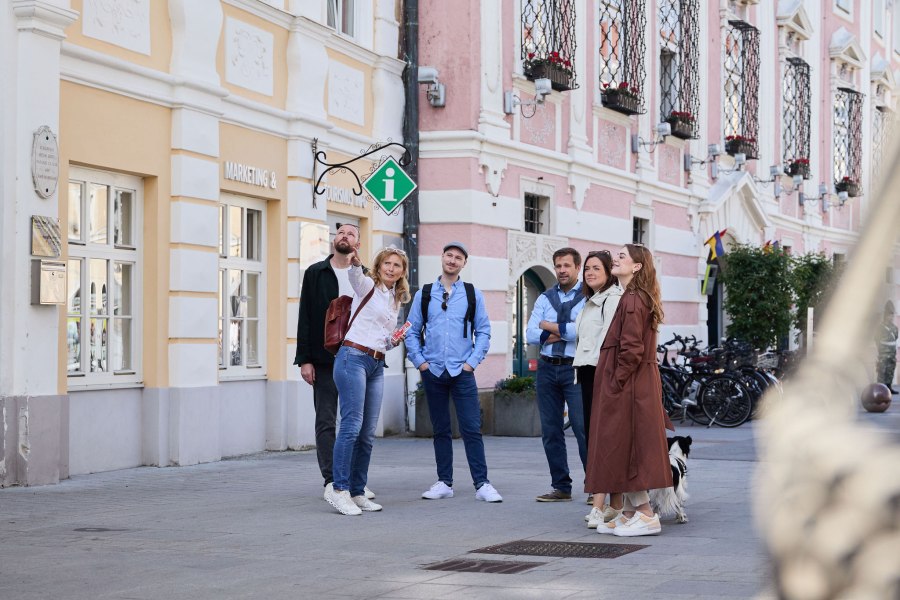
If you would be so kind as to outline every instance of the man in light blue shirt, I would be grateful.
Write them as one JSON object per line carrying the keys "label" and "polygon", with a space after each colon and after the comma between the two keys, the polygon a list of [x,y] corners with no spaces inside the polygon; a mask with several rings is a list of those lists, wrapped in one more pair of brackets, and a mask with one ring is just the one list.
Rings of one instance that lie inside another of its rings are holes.
{"label": "man in light blue shirt", "polygon": [[571,501],[572,481],[569,472],[564,427],[564,406],[568,404],[568,414],[578,446],[582,465],[586,466],[587,452],[584,430],[584,416],[580,386],[575,383],[574,359],[576,342],[575,322],[586,301],[578,277],[582,258],[576,249],[567,247],[557,250],[552,257],[558,284],[548,290],[537,299],[528,322],[526,333],[527,343],[541,346],[536,383],[537,398],[542,430],[542,441],[551,474],[551,491],[536,498],[539,502]]}
{"label": "man in light blue shirt", "polygon": [[491,502],[499,502],[503,499],[488,480],[483,440],[481,434],[481,411],[474,371],[487,354],[490,342],[490,325],[482,292],[460,279],[459,273],[467,262],[468,252],[461,242],[451,242],[445,246],[441,257],[442,273],[438,279],[417,292],[411,305],[408,319],[411,325],[405,337],[408,359],[420,370],[433,428],[433,441],[438,479],[422,496],[427,500],[453,497],[453,458],[449,403],[452,393],[460,432],[463,439],[470,471],[476,490],[476,499]]}

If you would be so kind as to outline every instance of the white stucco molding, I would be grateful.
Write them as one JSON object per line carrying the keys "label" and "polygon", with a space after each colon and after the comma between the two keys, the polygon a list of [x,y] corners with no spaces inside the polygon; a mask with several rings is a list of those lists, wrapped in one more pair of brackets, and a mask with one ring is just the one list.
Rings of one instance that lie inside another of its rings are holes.
{"label": "white stucco molding", "polygon": [[806,11],[801,0],[780,0],[778,5],[777,16],[777,24],[800,40],[805,41],[811,38],[813,34],[813,24]]}
{"label": "white stucco molding", "polygon": [[553,253],[560,248],[568,246],[569,240],[565,237],[534,234],[518,231],[508,230],[508,254],[509,276],[507,289],[507,301],[510,305],[515,301],[516,287],[517,280],[528,270],[537,267],[545,283],[553,280]]}
{"label": "white stucco molding", "polygon": [[283,28],[289,28],[294,18],[291,13],[279,8],[264,0],[261,2],[258,0],[222,0],[223,4],[228,4],[245,12]]}
{"label": "white stucco molding", "polygon": [[894,72],[892,71],[890,63],[885,59],[881,53],[877,53],[873,58],[870,69],[870,73],[871,81],[877,85],[882,85],[889,90],[895,89],[896,83]]}
{"label": "white stucco molding", "polygon": [[485,179],[485,183],[490,194],[495,197],[499,196],[501,183],[508,165],[507,160],[500,156],[486,153],[482,153],[479,157],[479,164],[482,168]]}
{"label": "white stucco molding", "polygon": [[78,12],[67,9],[45,0],[12,0],[11,5],[17,20],[16,26],[18,31],[27,31],[59,41],[66,38],[64,30],[78,18]]}
{"label": "white stucco molding", "polygon": [[844,27],[840,27],[832,35],[829,47],[829,55],[831,59],[841,62],[855,69],[861,69],[866,60],[866,56],[857,38],[849,31]]}
{"label": "white stucco molding", "polygon": [[761,195],[750,173],[741,171],[723,174],[711,188],[708,200],[701,203],[698,211],[701,220],[700,235],[703,242],[716,232],[727,228],[732,237],[742,243],[758,243],[765,232],[772,225],[762,201]]}
{"label": "white stucco molding", "polygon": [[170,69],[173,76],[180,77],[187,81],[200,81],[217,88],[221,84],[217,69],[217,53],[224,15],[220,3],[216,0],[169,0],[168,9],[172,32],[172,51]]}

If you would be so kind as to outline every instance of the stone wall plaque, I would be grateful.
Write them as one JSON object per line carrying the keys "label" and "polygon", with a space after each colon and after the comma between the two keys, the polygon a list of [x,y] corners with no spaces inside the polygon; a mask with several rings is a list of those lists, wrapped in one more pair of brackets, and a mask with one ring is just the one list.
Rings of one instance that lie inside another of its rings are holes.
{"label": "stone wall plaque", "polygon": [[33,215],[31,219],[32,225],[32,242],[31,255],[36,256],[59,258],[61,250],[61,240],[59,223],[58,219],[51,217]]}
{"label": "stone wall plaque", "polygon": [[56,136],[48,126],[41,126],[34,134],[33,142],[31,168],[35,192],[43,198],[49,198],[56,192],[59,174],[59,154]]}

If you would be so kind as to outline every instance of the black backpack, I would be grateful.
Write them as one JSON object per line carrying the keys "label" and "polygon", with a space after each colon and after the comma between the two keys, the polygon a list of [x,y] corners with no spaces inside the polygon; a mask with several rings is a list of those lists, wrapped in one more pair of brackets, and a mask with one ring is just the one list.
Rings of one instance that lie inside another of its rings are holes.
{"label": "black backpack", "polygon": [[[474,346],[474,326],[476,307],[476,301],[474,285],[467,282],[463,282],[468,303],[468,308],[464,320],[463,338],[472,335]],[[421,288],[422,296],[421,302],[422,318],[422,327],[420,337],[424,345],[424,338],[426,325],[428,317],[428,310],[431,299],[432,283],[429,283]]]}

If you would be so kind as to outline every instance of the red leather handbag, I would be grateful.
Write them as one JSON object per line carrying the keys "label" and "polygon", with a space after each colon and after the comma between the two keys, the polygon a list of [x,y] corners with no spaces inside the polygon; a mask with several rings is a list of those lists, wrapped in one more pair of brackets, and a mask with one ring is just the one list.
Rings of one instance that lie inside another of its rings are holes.
{"label": "red leather handbag", "polygon": [[350,316],[353,297],[345,295],[337,297],[331,301],[326,313],[324,327],[324,348],[333,355],[337,354],[355,318],[374,293],[374,285],[371,291],[365,296],[354,314]]}

